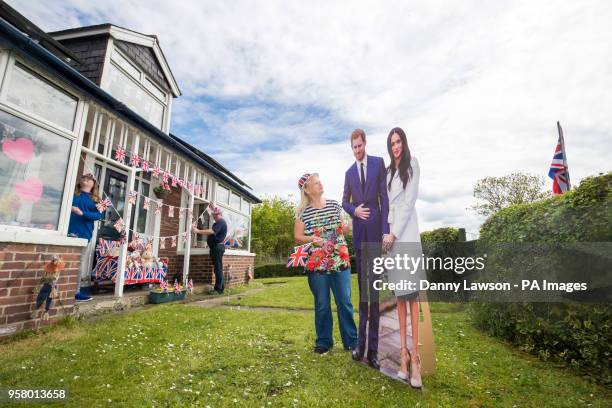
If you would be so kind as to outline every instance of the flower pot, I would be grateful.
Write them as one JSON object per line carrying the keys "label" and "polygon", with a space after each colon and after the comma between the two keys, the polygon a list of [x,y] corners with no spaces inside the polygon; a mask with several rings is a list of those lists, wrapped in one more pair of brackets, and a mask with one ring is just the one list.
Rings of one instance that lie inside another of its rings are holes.
{"label": "flower pot", "polygon": [[161,292],[150,291],[149,298],[149,302],[155,304],[165,303],[173,301],[182,300],[184,299],[187,291],[186,289],[182,289],[178,294],[171,291],[165,293]]}

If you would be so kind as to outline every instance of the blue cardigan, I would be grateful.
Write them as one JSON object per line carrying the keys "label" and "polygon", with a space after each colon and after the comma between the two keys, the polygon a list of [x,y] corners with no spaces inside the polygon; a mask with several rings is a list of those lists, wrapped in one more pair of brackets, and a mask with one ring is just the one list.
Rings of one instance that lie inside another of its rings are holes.
{"label": "blue cardigan", "polygon": [[77,235],[80,238],[84,238],[88,240],[92,238],[94,223],[94,221],[99,220],[104,216],[96,207],[96,204],[89,193],[81,192],[80,194],[73,197],[72,206],[78,207],[83,213],[83,215],[78,215],[72,212],[71,213],[69,223],[68,233]]}

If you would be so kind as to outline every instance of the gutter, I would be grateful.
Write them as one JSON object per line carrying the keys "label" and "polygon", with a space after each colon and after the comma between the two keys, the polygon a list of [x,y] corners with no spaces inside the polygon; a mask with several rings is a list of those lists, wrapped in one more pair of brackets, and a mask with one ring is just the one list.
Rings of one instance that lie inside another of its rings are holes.
{"label": "gutter", "polygon": [[218,178],[242,193],[256,203],[261,203],[261,199],[242,187],[235,181],[213,167],[195,153],[160,130],[95,84],[76,70],[2,19],[0,19],[0,35],[5,38],[13,46],[17,48],[40,64],[69,82],[81,91],[108,109],[119,113],[119,117],[152,135],[159,141],[181,153],[200,165]]}

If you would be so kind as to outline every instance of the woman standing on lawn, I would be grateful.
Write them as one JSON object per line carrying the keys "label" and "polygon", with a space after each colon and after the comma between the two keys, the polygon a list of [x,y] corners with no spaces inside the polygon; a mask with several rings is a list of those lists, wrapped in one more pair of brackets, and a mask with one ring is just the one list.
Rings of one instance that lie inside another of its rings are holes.
{"label": "woman standing on lawn", "polygon": [[312,243],[305,267],[308,277],[309,286],[314,297],[316,340],[314,352],[321,354],[328,352],[333,345],[333,337],[332,333],[333,323],[330,298],[330,289],[333,293],[336,305],[340,331],[345,350],[354,350],[357,344],[357,331],[353,316],[353,307],[351,301],[351,271],[347,244],[343,234],[342,209],[338,202],[323,198],[324,190],[317,173],[306,173],[299,179],[298,184],[301,195],[301,204],[297,207],[294,228],[295,240],[300,244]]}
{"label": "woman standing on lawn", "polygon": [[[391,258],[408,256],[413,259],[421,257],[422,251],[415,204],[418,194],[419,177],[420,173],[418,161],[410,152],[404,131],[397,126],[391,130],[388,136],[387,143],[388,152],[390,156],[390,163],[387,174],[390,234],[387,239],[383,241],[383,245],[388,252],[387,256]],[[408,381],[412,387],[422,388],[420,357],[418,353],[419,333],[419,307],[418,290],[405,290],[393,291],[396,297],[398,317],[400,327],[401,355],[401,366],[397,376]],[[418,281],[427,279],[425,271],[419,262],[417,270],[412,270],[392,268],[387,269],[389,283],[398,283],[407,281],[414,282],[417,289],[420,285]],[[408,351],[406,338],[407,330],[407,302],[410,306],[410,316],[412,339],[412,354]]]}

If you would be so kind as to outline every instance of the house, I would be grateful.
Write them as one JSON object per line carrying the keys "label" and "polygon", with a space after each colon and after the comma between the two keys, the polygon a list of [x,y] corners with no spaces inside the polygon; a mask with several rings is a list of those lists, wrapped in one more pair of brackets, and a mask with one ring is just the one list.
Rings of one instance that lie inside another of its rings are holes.
{"label": "house", "polygon": [[[0,257],[0,335],[11,334],[36,325],[30,316],[34,306],[34,290],[42,274],[42,267],[55,255],[61,256],[67,264],[59,280],[60,301],[54,302],[49,314],[51,323],[73,312],[77,276],[82,261],[93,269],[98,267],[101,237],[114,230],[120,238],[106,238],[103,242],[113,242],[118,249],[113,277],[115,297],[121,297],[126,284],[133,282],[156,282],[163,277],[144,277],[144,268],[137,274],[128,263],[130,242],[146,242],[157,259],[165,262],[164,279],[212,283],[213,274],[204,237],[191,234],[192,222],[204,227],[211,225],[205,210],[210,203],[223,208],[229,226],[224,260],[227,285],[241,284],[253,270],[255,254],[250,252],[251,207],[261,201],[247,184],[211,157],[170,132],[172,102],[182,94],[155,35],[142,34],[110,24],[105,24],[46,33],[5,3],[0,1]],[[77,179],[90,171],[100,183],[101,197],[105,201],[104,219],[97,223],[92,242],[67,235],[72,199]],[[81,259],[82,248],[87,246],[86,257]]]}

